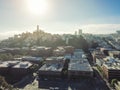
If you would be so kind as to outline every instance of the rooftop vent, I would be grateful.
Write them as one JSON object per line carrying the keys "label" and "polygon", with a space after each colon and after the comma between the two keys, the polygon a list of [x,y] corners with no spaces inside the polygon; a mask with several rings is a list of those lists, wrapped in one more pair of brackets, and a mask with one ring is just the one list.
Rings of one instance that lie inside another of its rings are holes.
{"label": "rooftop vent", "polygon": [[24,64],[22,63],[21,62],[20,67],[24,67],[28,66],[28,63]]}

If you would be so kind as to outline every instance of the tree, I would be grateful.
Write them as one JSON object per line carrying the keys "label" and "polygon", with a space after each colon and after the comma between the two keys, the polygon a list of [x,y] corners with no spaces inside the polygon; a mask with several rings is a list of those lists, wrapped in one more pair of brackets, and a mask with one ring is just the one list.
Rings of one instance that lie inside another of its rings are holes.
{"label": "tree", "polygon": [[74,47],[77,48],[84,49],[82,50],[87,51],[88,49],[88,44],[86,40],[85,40],[83,36],[79,36],[79,37],[72,36],[72,37],[69,41],[69,45]]}
{"label": "tree", "polygon": [[93,41],[92,42],[91,47],[93,48],[97,48],[99,46],[97,42]]}
{"label": "tree", "polygon": [[12,60],[14,58],[12,54],[8,53],[3,53],[5,54],[0,54],[0,60],[4,61],[8,60]]}
{"label": "tree", "polygon": [[53,43],[55,47],[60,46],[64,46],[65,45],[65,41],[60,38],[59,38]]}
{"label": "tree", "polygon": [[0,90],[13,90],[13,87],[6,82],[4,78],[5,77],[0,76]]}
{"label": "tree", "polygon": [[119,82],[118,81],[117,79],[112,79],[111,82],[111,86],[114,87],[115,83]]}

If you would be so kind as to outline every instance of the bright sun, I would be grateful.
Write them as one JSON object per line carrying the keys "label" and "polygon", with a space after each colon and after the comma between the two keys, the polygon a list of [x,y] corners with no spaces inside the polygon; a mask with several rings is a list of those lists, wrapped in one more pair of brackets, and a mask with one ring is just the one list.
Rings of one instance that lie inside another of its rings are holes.
{"label": "bright sun", "polygon": [[45,0],[27,0],[27,5],[30,12],[34,14],[41,15],[45,15],[47,13],[48,9],[48,2]]}

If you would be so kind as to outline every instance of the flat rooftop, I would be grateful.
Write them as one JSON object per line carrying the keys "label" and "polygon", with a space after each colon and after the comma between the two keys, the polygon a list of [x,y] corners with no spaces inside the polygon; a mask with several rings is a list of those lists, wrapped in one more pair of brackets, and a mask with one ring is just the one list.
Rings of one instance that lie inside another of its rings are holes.
{"label": "flat rooftop", "polygon": [[16,65],[11,68],[28,68],[32,66],[33,65],[29,62],[25,61],[26,62],[20,62]]}
{"label": "flat rooftop", "polygon": [[103,59],[106,61],[103,65],[107,67],[108,69],[119,70],[120,70],[120,60],[118,58],[108,57]]}
{"label": "flat rooftop", "polygon": [[28,56],[24,56],[23,55],[22,60],[35,61],[43,61],[43,58],[41,57],[36,57]]}
{"label": "flat rooftop", "polygon": [[16,65],[20,62],[18,61],[3,61],[5,62],[0,62],[0,68],[3,67],[8,67]]}
{"label": "flat rooftop", "polygon": [[75,60],[70,60],[69,66],[68,69],[70,71],[93,71],[92,68],[89,63],[87,59],[80,59],[82,60],[77,60],[73,61]]}
{"label": "flat rooftop", "polygon": [[52,64],[46,64],[42,66],[39,70],[40,71],[62,71],[63,67],[63,64],[59,63],[54,64],[56,63]]}
{"label": "flat rooftop", "polygon": [[64,62],[65,61],[63,56],[58,56],[60,57],[50,57],[46,58],[46,62],[54,62],[52,61],[57,62]]}

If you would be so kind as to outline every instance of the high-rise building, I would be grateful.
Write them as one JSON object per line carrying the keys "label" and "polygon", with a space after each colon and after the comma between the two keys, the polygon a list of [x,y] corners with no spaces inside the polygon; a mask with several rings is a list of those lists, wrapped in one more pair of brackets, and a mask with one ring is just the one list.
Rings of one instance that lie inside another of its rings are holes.
{"label": "high-rise building", "polygon": [[119,34],[120,34],[120,30],[115,31]]}
{"label": "high-rise building", "polygon": [[75,31],[75,37],[77,35],[77,31]]}
{"label": "high-rise building", "polygon": [[79,35],[82,35],[82,29],[79,29],[78,32]]}
{"label": "high-rise building", "polygon": [[39,30],[39,25],[37,25],[37,30]]}
{"label": "high-rise building", "polygon": [[68,46],[69,42],[69,38],[66,38],[66,43]]}

